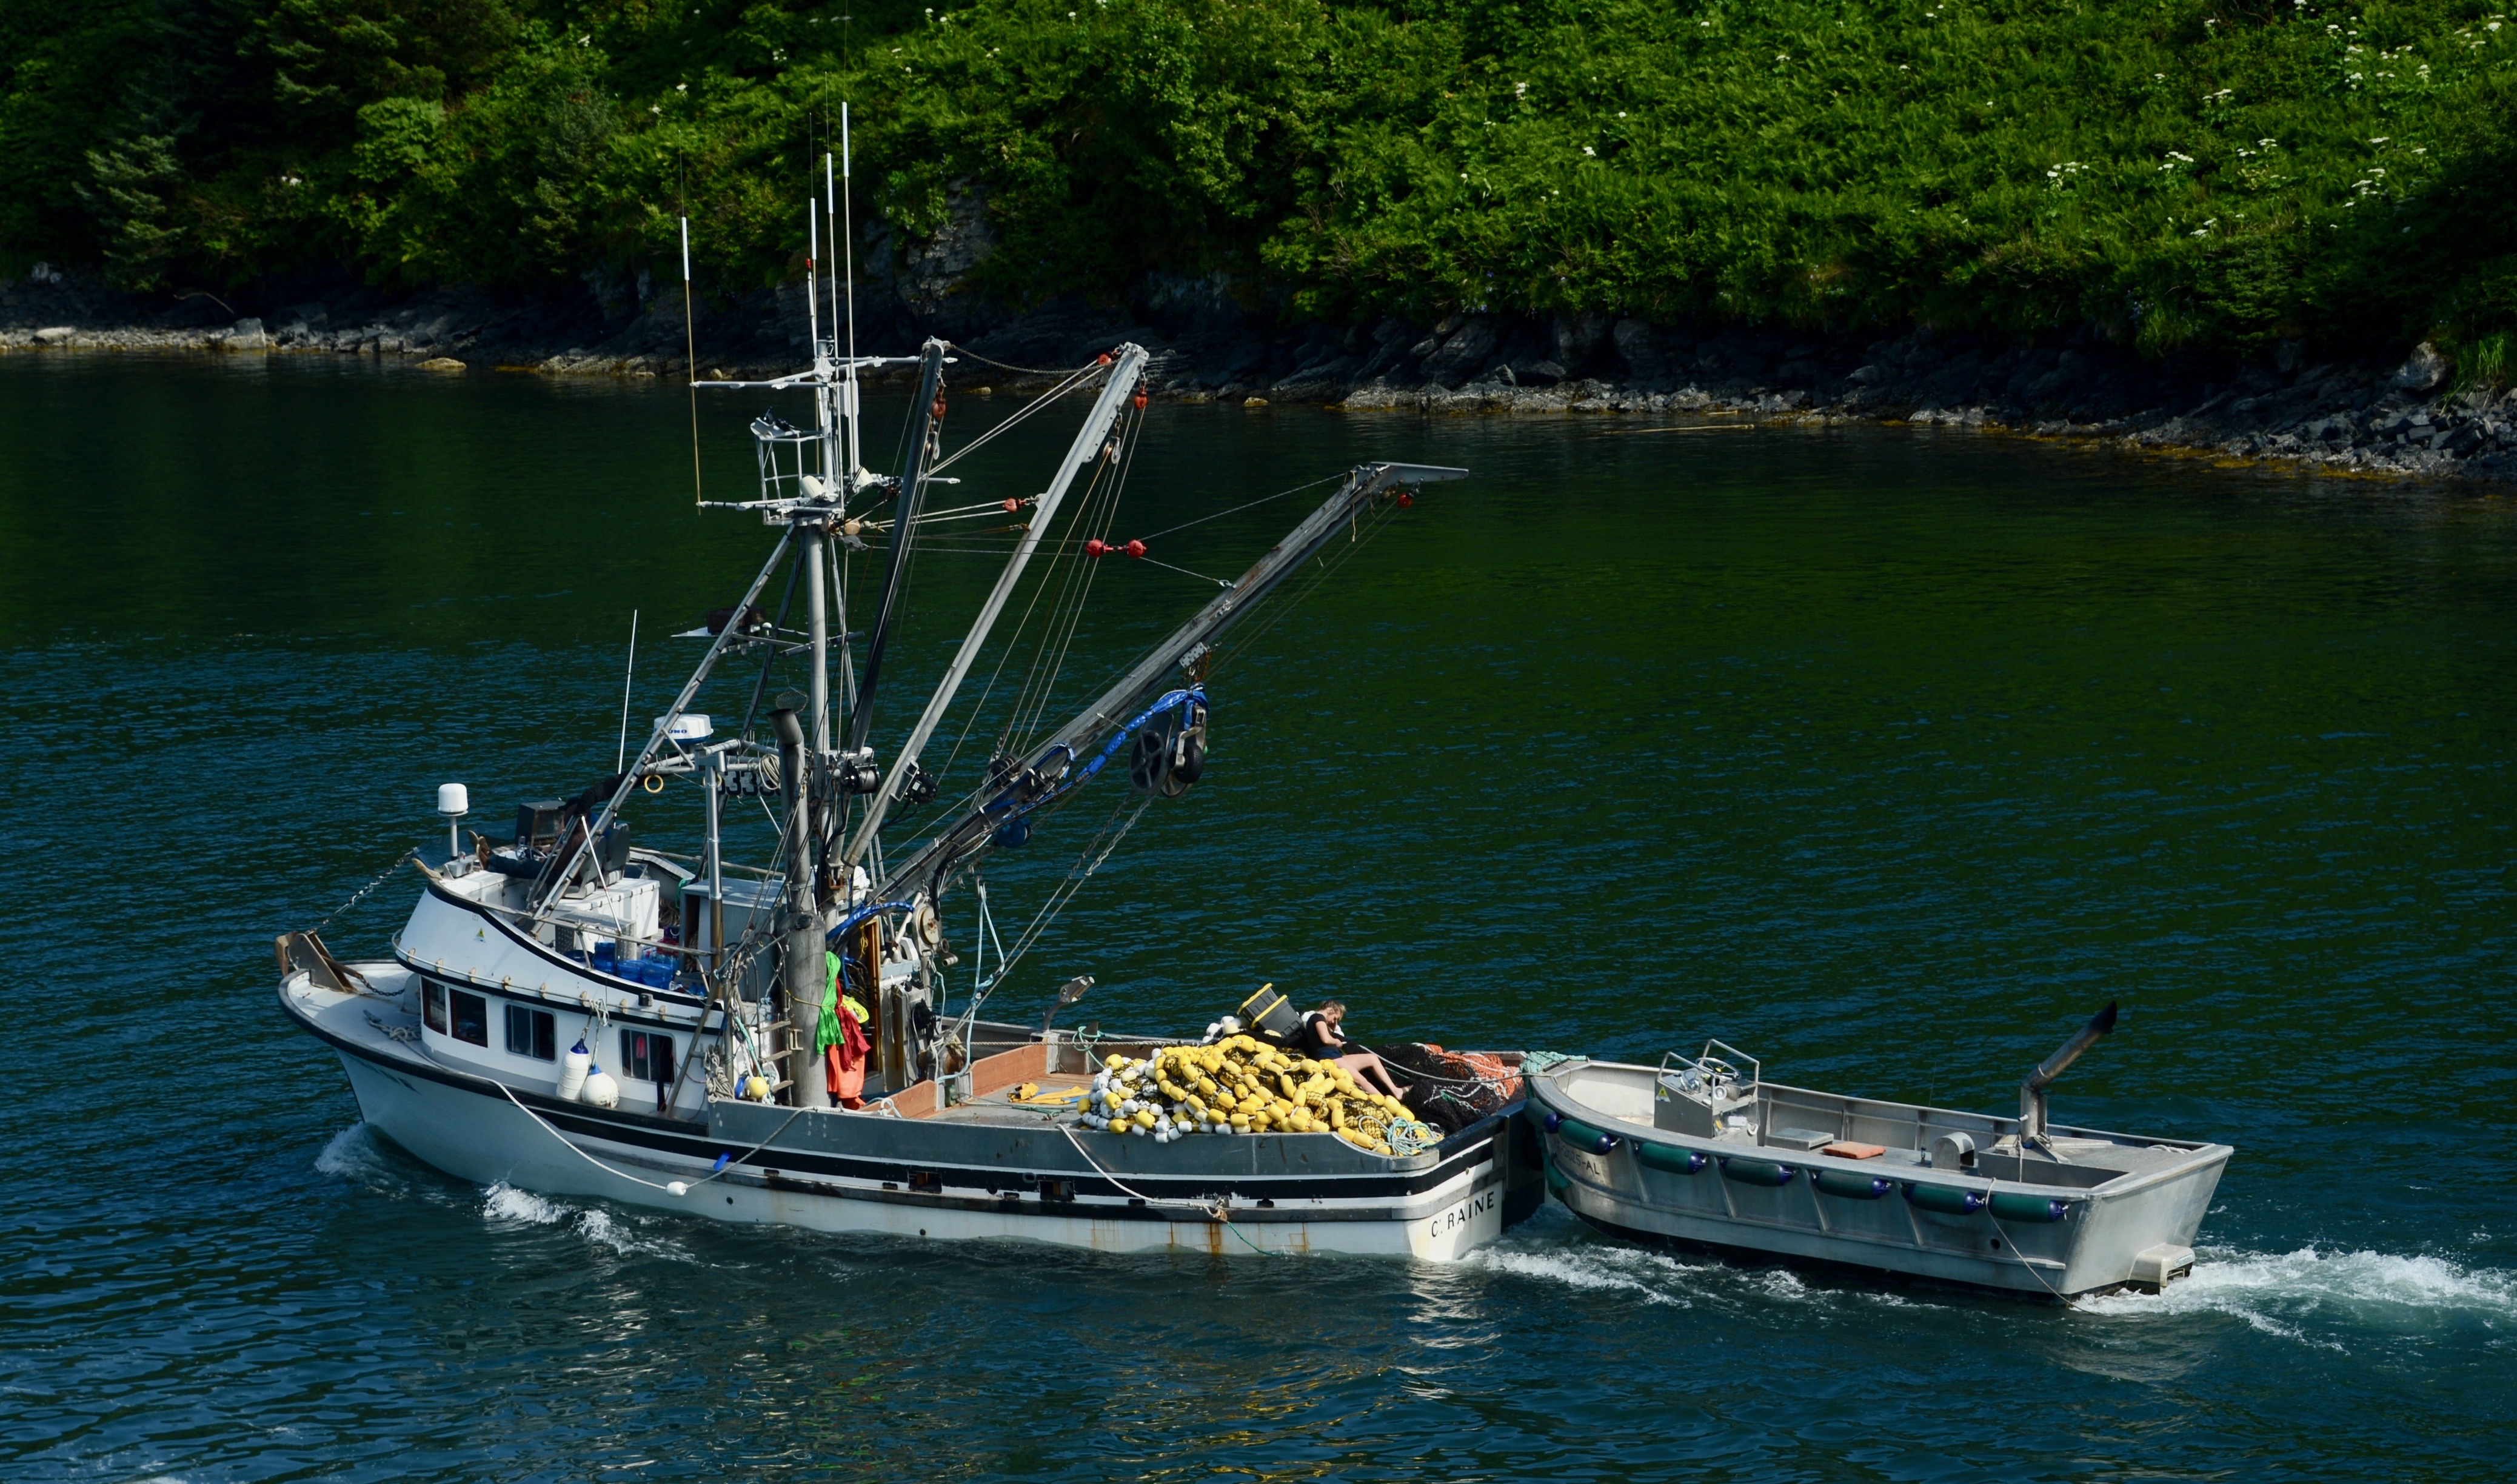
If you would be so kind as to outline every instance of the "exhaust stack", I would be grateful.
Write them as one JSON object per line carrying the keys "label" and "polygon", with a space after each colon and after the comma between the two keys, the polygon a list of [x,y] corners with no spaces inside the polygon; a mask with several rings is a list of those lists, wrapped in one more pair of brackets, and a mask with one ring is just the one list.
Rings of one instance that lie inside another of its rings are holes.
{"label": "exhaust stack", "polygon": [[2021,1084],[2020,1139],[2023,1146],[2029,1144],[2048,1145],[2046,1092],[2051,1083],[2097,1040],[2113,1030],[2118,1016],[2118,1003],[2112,1001],[2051,1055],[2036,1066]]}

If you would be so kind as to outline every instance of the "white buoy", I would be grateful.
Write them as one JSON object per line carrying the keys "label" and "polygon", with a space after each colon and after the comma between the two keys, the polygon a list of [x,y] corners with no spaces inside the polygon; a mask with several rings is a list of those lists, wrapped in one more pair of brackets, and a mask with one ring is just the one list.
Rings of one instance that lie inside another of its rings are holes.
{"label": "white buoy", "polygon": [[556,1094],[562,1101],[576,1100],[587,1080],[591,1062],[590,1054],[581,1038],[564,1056]]}
{"label": "white buoy", "polygon": [[585,1079],[580,1094],[580,1100],[595,1108],[610,1109],[618,1106],[619,1091],[619,1082],[596,1064]]}
{"label": "white buoy", "polygon": [[665,1188],[668,1194],[679,1197],[687,1195],[690,1187],[686,1182],[678,1181],[671,1181],[666,1184]]}

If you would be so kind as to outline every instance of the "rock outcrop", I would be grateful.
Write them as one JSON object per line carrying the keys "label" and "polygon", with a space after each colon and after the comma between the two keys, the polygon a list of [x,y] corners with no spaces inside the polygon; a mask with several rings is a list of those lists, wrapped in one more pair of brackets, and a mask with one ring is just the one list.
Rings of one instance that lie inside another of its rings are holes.
{"label": "rock outcrop", "polygon": [[[1130,339],[1150,348],[1156,395],[1191,400],[1452,413],[1751,412],[1763,416],[1988,427],[2396,475],[2517,479],[2517,393],[2456,388],[2449,359],[2425,342],[2394,363],[2320,357],[2311,343],[2287,342],[2257,360],[2192,355],[2146,360],[2090,329],[2019,342],[1932,332],[1835,334],[1720,324],[1656,324],[1633,318],[1455,315],[1428,326],[1393,317],[1357,324],[1286,324],[1266,296],[1225,276],[1145,276],[1122,304],[1065,298],[1017,314],[990,307],[967,283],[993,243],[977,197],[958,197],[953,221],[931,240],[893,251],[888,228],[870,232],[855,303],[859,347],[906,355],[929,332],[953,338],[965,359],[956,382],[1014,388]],[[802,283],[700,304],[696,324],[685,325],[679,284],[606,280],[570,299],[529,299],[448,288],[398,299],[356,288],[235,311],[204,294],[148,303],[52,270],[0,287],[0,352],[148,351],[358,355],[560,374],[683,376],[693,341],[703,378],[790,370],[808,343]]]}

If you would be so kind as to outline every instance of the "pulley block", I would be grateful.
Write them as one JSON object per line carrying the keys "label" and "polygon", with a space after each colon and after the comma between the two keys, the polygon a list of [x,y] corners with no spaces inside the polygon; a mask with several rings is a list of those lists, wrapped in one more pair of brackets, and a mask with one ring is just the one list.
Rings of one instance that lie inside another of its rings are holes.
{"label": "pulley block", "polygon": [[1202,777],[1206,759],[1207,716],[1204,704],[1192,701],[1147,725],[1136,737],[1131,753],[1130,774],[1131,784],[1142,794],[1164,797],[1179,797]]}
{"label": "pulley block", "polygon": [[899,795],[903,800],[915,805],[922,805],[933,801],[938,792],[938,784],[933,777],[912,762],[909,775],[904,779]]}

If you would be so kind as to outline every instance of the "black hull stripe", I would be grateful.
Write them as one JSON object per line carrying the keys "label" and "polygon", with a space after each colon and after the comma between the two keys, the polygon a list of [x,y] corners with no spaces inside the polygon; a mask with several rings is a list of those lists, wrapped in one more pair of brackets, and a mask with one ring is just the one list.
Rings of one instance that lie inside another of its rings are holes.
{"label": "black hull stripe", "polygon": [[[1517,1102],[1444,1141],[1445,1158],[1434,1168],[1407,1175],[1242,1177],[1224,1180],[1124,1176],[1128,1191],[1108,1180],[1047,1168],[1030,1171],[1041,1178],[1070,1181],[1076,1192],[1126,1201],[1134,1195],[1186,1200],[1395,1199],[1426,1194],[1482,1163],[1501,1164],[1499,1143],[1519,1106]],[[712,1161],[726,1146],[681,1121],[626,1112],[591,1116],[584,1107],[446,1068],[388,1057],[331,1033],[287,1007],[292,1019],[325,1044],[378,1068],[502,1102],[509,1093],[555,1128],[661,1154],[702,1162]],[[908,1204],[949,1204],[963,1209],[1007,1209],[996,1192],[1020,1187],[1022,1171],[907,1164],[769,1148],[739,1157],[735,1164],[769,1184],[792,1172],[901,1185],[901,1192],[843,1192],[850,1198],[910,1197]],[[913,1174],[937,1177],[943,1188],[983,1192],[979,1199],[906,1191]],[[1094,1208],[1093,1216],[1142,1211],[1153,1219],[1172,1219],[1151,1207]],[[1271,1219],[1337,1219],[1332,1213],[1279,1213]]]}

